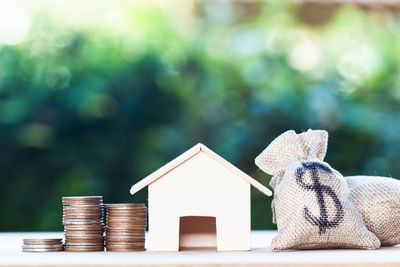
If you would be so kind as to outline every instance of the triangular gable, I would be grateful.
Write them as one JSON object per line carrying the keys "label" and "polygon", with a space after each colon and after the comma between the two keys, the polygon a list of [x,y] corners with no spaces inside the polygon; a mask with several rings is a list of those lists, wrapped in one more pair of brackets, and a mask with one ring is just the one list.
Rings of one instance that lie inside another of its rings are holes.
{"label": "triangular gable", "polygon": [[233,173],[252,185],[267,196],[272,196],[272,192],[266,187],[242,171],[220,156],[208,148],[204,144],[199,143],[176,158],[154,172],[137,183],[131,187],[130,192],[132,195],[155,181],[160,178],[167,173],[171,171],[198,153],[203,152],[218,162],[222,165],[227,168]]}

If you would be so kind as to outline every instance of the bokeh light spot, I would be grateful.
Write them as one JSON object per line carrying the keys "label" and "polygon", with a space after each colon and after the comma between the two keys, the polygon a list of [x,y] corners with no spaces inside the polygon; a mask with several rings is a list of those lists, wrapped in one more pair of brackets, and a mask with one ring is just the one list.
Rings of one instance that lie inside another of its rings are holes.
{"label": "bokeh light spot", "polygon": [[9,3],[0,2],[0,44],[15,45],[21,43],[24,39],[29,30],[30,26],[30,18],[28,12],[20,7],[13,5],[7,4]]}

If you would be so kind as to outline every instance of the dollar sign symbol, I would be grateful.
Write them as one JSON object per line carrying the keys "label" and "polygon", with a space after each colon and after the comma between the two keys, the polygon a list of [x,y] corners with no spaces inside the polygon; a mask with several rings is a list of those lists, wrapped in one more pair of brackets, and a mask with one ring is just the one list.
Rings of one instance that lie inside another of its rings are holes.
{"label": "dollar sign symbol", "polygon": [[[302,187],[307,190],[310,190],[315,192],[320,211],[320,216],[319,218],[311,214],[311,213],[307,207],[304,207],[304,215],[308,222],[319,227],[319,234],[323,234],[327,232],[325,231],[330,228],[336,227],[340,224],[343,219],[344,214],[342,205],[337,196],[335,192],[328,186],[320,183],[318,175],[318,169],[328,173],[332,173],[332,170],[326,166],[318,162],[307,162],[302,164],[303,166],[296,169],[296,182]],[[331,221],[328,218],[325,201],[325,194],[332,199],[336,209],[335,215]],[[303,179],[304,174],[308,171],[311,171],[312,184],[306,184]]]}

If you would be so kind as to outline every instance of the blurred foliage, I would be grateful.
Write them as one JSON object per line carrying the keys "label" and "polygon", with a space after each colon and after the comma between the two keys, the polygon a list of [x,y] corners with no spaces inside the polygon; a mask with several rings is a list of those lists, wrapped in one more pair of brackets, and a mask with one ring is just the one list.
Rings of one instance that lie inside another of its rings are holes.
{"label": "blurred foliage", "polygon": [[[400,48],[400,22],[398,17],[386,11],[365,11],[349,6],[337,8],[329,21],[318,25],[308,25],[301,17],[301,6],[283,1],[254,2],[162,1],[158,2],[120,1],[8,1],[0,5],[0,231],[61,230],[61,197],[77,195],[103,195],[106,202],[142,202],[146,200],[147,189],[132,197],[129,193],[130,186],[198,142],[203,143],[264,184],[268,184],[269,178],[253,164],[254,159],[274,137],[287,130],[327,129],[330,134],[327,162],[345,175],[364,174],[400,177],[400,111],[400,76],[399,72]],[[252,229],[272,229],[270,199],[252,189]]]}

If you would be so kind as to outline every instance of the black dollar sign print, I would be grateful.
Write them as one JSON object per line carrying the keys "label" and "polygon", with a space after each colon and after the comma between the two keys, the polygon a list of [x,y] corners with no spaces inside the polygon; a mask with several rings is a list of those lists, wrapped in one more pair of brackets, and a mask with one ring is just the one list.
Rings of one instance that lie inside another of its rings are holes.
{"label": "black dollar sign print", "polygon": [[[302,187],[307,190],[314,191],[316,195],[320,210],[320,216],[319,218],[311,214],[311,213],[307,207],[304,207],[304,216],[310,223],[319,227],[319,234],[325,234],[327,229],[335,227],[339,225],[343,219],[344,214],[342,205],[339,200],[332,188],[326,185],[321,184],[318,177],[318,169],[328,173],[332,173],[332,170],[326,166],[320,163],[316,162],[308,162],[301,164],[304,166],[296,169],[296,182]],[[328,216],[326,208],[324,194],[330,197],[333,201],[336,209],[336,213],[334,217],[331,221],[328,220]],[[304,174],[308,171],[311,171],[312,184],[306,184],[303,179]]]}

